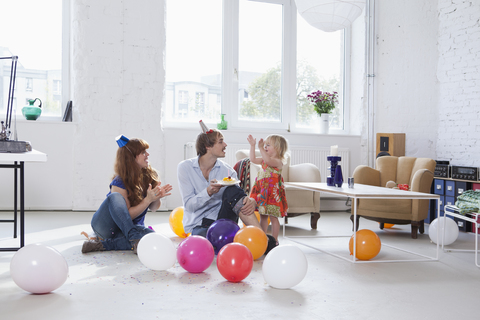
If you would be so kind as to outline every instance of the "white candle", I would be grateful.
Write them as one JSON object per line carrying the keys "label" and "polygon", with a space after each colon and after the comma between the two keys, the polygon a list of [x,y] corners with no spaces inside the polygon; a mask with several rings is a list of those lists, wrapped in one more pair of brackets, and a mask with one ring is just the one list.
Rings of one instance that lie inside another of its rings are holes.
{"label": "white candle", "polygon": [[335,146],[331,146],[331,148],[330,155],[333,156],[338,156],[338,145],[333,145]]}

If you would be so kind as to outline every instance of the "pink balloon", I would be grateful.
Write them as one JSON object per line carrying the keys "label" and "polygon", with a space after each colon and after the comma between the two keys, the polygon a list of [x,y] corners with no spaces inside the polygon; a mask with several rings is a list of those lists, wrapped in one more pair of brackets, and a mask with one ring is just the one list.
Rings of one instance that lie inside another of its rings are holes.
{"label": "pink balloon", "polygon": [[187,271],[191,273],[200,273],[206,270],[212,263],[214,259],[214,249],[211,243],[205,237],[198,236],[193,235],[183,240],[177,249],[177,259],[180,265]]}

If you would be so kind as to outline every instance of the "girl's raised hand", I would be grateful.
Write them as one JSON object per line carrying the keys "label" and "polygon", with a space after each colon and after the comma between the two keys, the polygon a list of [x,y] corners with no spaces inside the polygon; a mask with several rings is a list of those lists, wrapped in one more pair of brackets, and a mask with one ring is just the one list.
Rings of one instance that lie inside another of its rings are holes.
{"label": "girl's raised hand", "polygon": [[259,149],[263,149],[264,147],[264,142],[263,138],[261,138],[258,143],[258,145]]}
{"label": "girl's raised hand", "polygon": [[251,134],[249,135],[248,135],[247,139],[249,143],[251,146],[255,146],[256,142],[256,140]]}

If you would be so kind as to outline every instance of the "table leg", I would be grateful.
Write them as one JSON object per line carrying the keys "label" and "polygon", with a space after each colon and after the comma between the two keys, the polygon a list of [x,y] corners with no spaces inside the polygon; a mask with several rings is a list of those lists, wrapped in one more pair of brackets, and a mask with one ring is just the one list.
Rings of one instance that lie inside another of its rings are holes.
{"label": "table leg", "polygon": [[24,161],[20,162],[20,248],[24,247],[25,243],[25,235],[24,216],[25,212],[24,203],[24,163]]}

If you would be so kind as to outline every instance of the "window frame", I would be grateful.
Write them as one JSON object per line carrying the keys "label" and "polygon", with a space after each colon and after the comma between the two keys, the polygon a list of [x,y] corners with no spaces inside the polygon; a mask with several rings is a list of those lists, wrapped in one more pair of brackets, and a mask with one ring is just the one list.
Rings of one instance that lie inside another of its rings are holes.
{"label": "window frame", "polygon": [[[225,119],[229,124],[229,129],[247,128],[252,131],[281,130],[298,133],[312,133],[311,128],[300,128],[296,126],[296,101],[297,33],[297,10],[294,0],[247,0],[254,2],[277,4],[283,6],[282,15],[282,59],[281,63],[282,69],[281,117],[279,123],[261,123],[261,128],[251,126],[252,122],[239,119],[238,93],[239,87],[238,79],[239,61],[239,0],[223,0],[222,16],[223,22],[222,44],[223,52],[222,56],[221,103],[221,114],[225,114]],[[343,104],[343,129],[330,129],[329,134],[349,134],[349,101],[348,94],[350,86],[349,76],[350,64],[350,52],[351,26],[344,30],[343,80],[341,79],[343,90],[342,94]],[[164,127],[191,127],[193,123],[162,120]],[[210,126],[215,126],[217,123],[206,123]]]}

